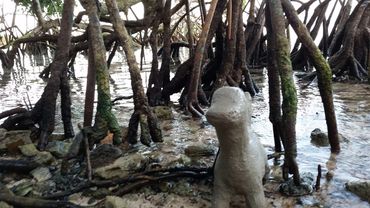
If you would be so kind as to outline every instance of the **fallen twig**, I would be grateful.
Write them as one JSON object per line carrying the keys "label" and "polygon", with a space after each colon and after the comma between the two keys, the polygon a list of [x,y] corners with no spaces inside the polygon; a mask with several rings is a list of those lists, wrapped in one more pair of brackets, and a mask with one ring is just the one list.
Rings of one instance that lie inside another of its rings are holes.
{"label": "fallen twig", "polygon": [[315,190],[318,191],[320,190],[320,182],[322,174],[321,165],[318,165],[318,174],[316,179]]}
{"label": "fallen twig", "polygon": [[150,183],[155,182],[162,180],[167,180],[179,177],[206,178],[205,177],[212,175],[212,168],[200,168],[188,167],[179,168],[161,169],[147,171],[140,173],[136,173],[132,175],[123,178],[119,178],[111,180],[94,180],[83,183],[74,189],[56,193],[41,197],[44,199],[56,199],[64,197],[81,191],[88,188],[93,187],[107,187],[125,184],[125,188],[118,192],[117,195],[122,195],[128,193],[133,190],[141,187]]}
{"label": "fallen twig", "polygon": [[12,171],[16,172],[27,173],[36,168],[41,166],[42,165],[38,163],[33,161],[27,160],[0,160],[0,172],[5,171]]}
{"label": "fallen twig", "polygon": [[0,201],[3,201],[11,205],[18,207],[23,207],[30,208],[28,207],[41,208],[77,208],[81,207],[81,206],[73,204],[73,203],[65,201],[56,201],[41,199],[27,197],[17,196],[12,193],[6,186],[0,183]]}

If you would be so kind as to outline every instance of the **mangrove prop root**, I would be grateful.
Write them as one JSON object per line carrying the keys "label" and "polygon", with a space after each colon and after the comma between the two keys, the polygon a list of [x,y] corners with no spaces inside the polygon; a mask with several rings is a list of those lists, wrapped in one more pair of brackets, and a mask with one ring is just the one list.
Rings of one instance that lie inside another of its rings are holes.
{"label": "mangrove prop root", "polygon": [[19,108],[16,108],[2,112],[1,114],[0,112],[0,119],[2,119],[6,117],[8,117],[14,114],[18,114],[27,112],[28,111],[24,108],[17,107]]}

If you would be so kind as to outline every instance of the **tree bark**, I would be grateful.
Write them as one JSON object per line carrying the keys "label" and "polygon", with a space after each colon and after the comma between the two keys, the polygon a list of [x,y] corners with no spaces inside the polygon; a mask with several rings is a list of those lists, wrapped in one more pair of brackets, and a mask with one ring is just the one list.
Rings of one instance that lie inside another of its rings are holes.
{"label": "tree bark", "polygon": [[[93,112],[94,107],[95,91],[95,85],[96,81],[95,79],[96,75],[96,71],[94,65],[94,58],[92,45],[92,41],[87,42],[89,46],[88,53],[88,63],[87,80],[85,94],[84,115],[84,127],[91,126],[92,126]],[[89,31],[89,28],[87,28],[87,31]],[[90,32],[87,33],[90,34]]]}
{"label": "tree bark", "polygon": [[296,160],[297,152],[296,133],[295,129],[297,109],[297,96],[293,78],[291,61],[290,60],[290,49],[288,40],[285,33],[285,24],[281,2],[279,1],[269,0],[268,4],[270,12],[271,30],[273,37],[276,61],[280,76],[283,101],[282,106],[282,134],[285,146],[285,160],[283,168],[283,174],[285,177],[287,172],[293,174],[294,182],[296,185],[300,185],[300,178],[298,166]]}
{"label": "tree bark", "polygon": [[39,0],[32,0],[32,9],[34,14],[36,15],[38,23],[39,26],[44,27],[45,23],[45,21],[42,14],[41,6]]}
{"label": "tree bark", "polygon": [[96,72],[96,79],[98,99],[97,107],[96,111],[94,127],[93,126],[94,131],[92,135],[93,142],[96,143],[102,139],[106,136],[109,130],[113,135],[113,143],[117,144],[121,143],[121,130],[119,126],[116,118],[112,112],[112,107],[110,91],[109,80],[109,76],[107,64],[106,59],[106,50],[102,34],[101,29],[98,13],[98,9],[96,3],[91,0],[80,0],[81,4],[88,13],[89,21],[89,41],[91,41],[91,50],[93,57],[93,62]]}
{"label": "tree bark", "polygon": [[[106,0],[107,7],[110,14],[111,21],[125,52],[131,78],[131,84],[133,92],[135,109],[134,115],[139,115],[139,121],[141,124],[141,142],[146,145],[149,145],[150,139],[155,142],[162,142],[162,136],[158,121],[156,116],[153,112],[151,108],[149,107],[147,98],[144,93],[140,71],[133,51],[131,47],[131,39],[127,31],[119,14],[115,0]],[[132,143],[136,143],[135,139],[128,140]],[[145,120],[148,124],[146,126]]]}
{"label": "tree bark", "polygon": [[193,116],[201,117],[204,113],[199,105],[198,96],[198,92],[201,68],[203,60],[205,49],[206,44],[212,21],[214,16],[218,0],[213,0],[209,9],[209,11],[205,19],[205,23],[201,33],[199,39],[195,52],[194,63],[190,82],[189,86],[189,90],[187,96],[187,109],[191,112]]}
{"label": "tree bark", "polygon": [[[33,120],[37,123],[39,123],[41,132],[39,138],[38,147],[40,150],[44,150],[48,142],[48,137],[53,131],[55,127],[55,112],[56,102],[57,96],[61,86],[61,78],[63,73],[67,68],[68,61],[69,57],[69,50],[71,39],[71,34],[73,19],[74,0],[65,0],[63,5],[63,9],[61,25],[61,31],[63,31],[58,38],[57,47],[54,59],[51,65],[51,76],[47,84],[41,97],[31,112]],[[68,128],[68,124],[64,123],[65,129]],[[73,130],[66,130],[69,132],[73,132]],[[72,136],[70,135],[64,135],[67,136]]]}
{"label": "tree bark", "polygon": [[[163,24],[164,34],[163,41],[162,62],[160,70],[160,83],[161,87],[164,87],[169,84],[170,80],[170,72],[171,52],[171,16],[167,14],[170,12],[171,8],[171,0],[167,0],[165,4],[163,16]],[[167,103],[168,103],[170,98],[168,97],[163,97],[163,100]]]}
{"label": "tree bark", "polygon": [[295,31],[297,35],[301,42],[307,50],[308,54],[316,69],[318,78],[318,85],[324,108],[326,120],[328,131],[328,135],[332,153],[340,153],[340,148],[338,132],[336,118],[334,107],[332,89],[332,74],[329,65],[312,39],[303,23],[299,20],[298,16],[289,0],[282,0],[283,8],[289,22]]}
{"label": "tree bark", "polygon": [[223,55],[223,59],[221,64],[222,66],[219,72],[215,81],[214,87],[213,89],[214,91],[221,87],[225,85],[228,74],[233,71],[236,53],[236,42],[238,26],[240,9],[241,5],[241,1],[239,0],[232,0],[231,2],[232,6],[229,6],[228,11],[229,12],[231,16],[228,21],[228,29],[229,27],[228,33],[226,37],[227,39],[226,44],[226,48]]}
{"label": "tree bark", "polygon": [[353,67],[354,63],[354,48],[356,33],[358,27],[362,16],[369,2],[364,0],[358,3],[358,4],[350,16],[345,26],[344,37],[342,45],[343,45],[339,51],[329,58],[329,63],[332,68],[333,72],[337,75],[342,74],[344,70],[349,70],[351,75],[358,79],[362,79],[359,76],[358,71],[355,71],[356,67]]}
{"label": "tree bark", "polygon": [[275,45],[275,36],[273,36],[269,7],[267,5],[266,10],[266,18],[267,40],[268,47],[267,52],[267,69],[268,75],[269,97],[269,119],[272,124],[273,128],[274,141],[275,147],[275,152],[282,152],[281,141],[281,132],[282,128],[281,119],[282,121],[281,114],[281,102],[279,72],[275,50],[276,50]]}

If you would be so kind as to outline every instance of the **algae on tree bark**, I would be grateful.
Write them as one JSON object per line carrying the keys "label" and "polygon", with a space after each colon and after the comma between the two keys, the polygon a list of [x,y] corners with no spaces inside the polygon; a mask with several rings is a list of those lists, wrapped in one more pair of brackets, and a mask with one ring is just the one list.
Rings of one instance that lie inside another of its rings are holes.
{"label": "algae on tree bark", "polygon": [[281,0],[282,2],[283,8],[289,22],[295,31],[298,37],[304,46],[307,50],[307,53],[312,61],[316,69],[317,73],[318,81],[318,85],[324,108],[326,120],[328,131],[328,135],[332,153],[340,153],[340,148],[337,125],[335,112],[334,109],[333,97],[332,88],[332,75],[331,70],[329,65],[312,39],[307,29],[301,21],[299,20],[298,15],[293,6],[289,0]]}
{"label": "algae on tree bark", "polygon": [[270,0],[268,3],[271,28],[271,32],[273,36],[272,41],[275,51],[276,66],[279,70],[281,84],[281,88],[283,100],[282,105],[282,137],[285,150],[285,159],[283,169],[284,178],[287,179],[288,173],[294,174],[293,175],[295,185],[300,185],[300,178],[298,166],[296,161],[297,153],[296,132],[295,128],[296,124],[297,106],[297,96],[293,76],[292,66],[290,58],[290,49],[288,40],[285,31],[285,24],[282,6],[280,1]]}
{"label": "algae on tree bark", "polygon": [[108,69],[106,61],[106,51],[102,34],[101,29],[98,13],[98,9],[94,1],[86,0],[80,0],[81,4],[88,13],[89,21],[89,40],[91,43],[91,50],[89,51],[93,53],[93,61],[96,73],[96,80],[98,96],[98,101],[96,113],[95,117],[94,130],[92,137],[96,141],[104,138],[107,134],[108,130],[113,133],[113,142],[117,144],[121,143],[121,130],[119,126],[116,118],[112,112],[112,105],[111,100]]}
{"label": "algae on tree bark", "polygon": [[281,128],[282,130],[281,123],[281,102],[279,72],[275,51],[275,47],[274,41],[275,37],[272,30],[270,14],[269,7],[266,7],[266,19],[267,39],[267,43],[269,47],[267,49],[267,69],[268,75],[269,97],[269,119],[272,124],[273,128],[274,142],[275,148],[275,152],[282,152],[281,141]]}

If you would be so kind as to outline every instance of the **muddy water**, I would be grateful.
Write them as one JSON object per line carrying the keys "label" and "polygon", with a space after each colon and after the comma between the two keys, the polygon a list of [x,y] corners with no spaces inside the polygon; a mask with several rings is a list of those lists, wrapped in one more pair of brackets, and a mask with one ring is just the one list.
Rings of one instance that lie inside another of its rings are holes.
{"label": "muddy water", "polygon": [[[309,196],[299,198],[301,206],[296,204],[297,198],[291,198],[295,207],[314,207],[319,204],[328,207],[369,207],[368,203],[362,201],[357,197],[345,190],[344,185],[346,181],[361,180],[370,180],[370,86],[362,84],[350,84],[334,83],[334,99],[339,131],[346,139],[341,144],[342,152],[337,156],[331,155],[329,147],[318,147],[310,144],[310,134],[313,129],[318,128],[326,131],[325,117],[317,86],[314,82],[307,88],[297,87],[299,101],[298,105],[297,126],[298,159],[300,172],[311,172],[316,174],[319,163],[323,168],[323,176],[329,171],[333,171],[335,177],[329,182],[322,178],[322,190]],[[194,121],[188,116],[175,112],[175,121],[161,123],[167,129],[164,133],[164,138],[166,145],[157,145],[149,149],[140,149],[144,154],[148,154],[151,150],[157,149],[175,156],[183,150],[185,145],[194,144],[200,142],[212,145],[217,145],[213,128],[208,125],[203,126],[206,120]],[[27,67],[27,69],[16,69],[14,73],[2,76],[0,83],[0,112],[19,106],[24,107],[28,99],[33,105],[40,97],[46,82],[38,78],[38,73],[44,68],[40,67]],[[267,75],[263,74],[254,76],[262,92],[253,99],[253,130],[268,150],[272,152],[273,142],[272,128],[268,118],[268,96]],[[86,84],[86,58],[79,55],[75,67],[77,80],[71,80],[73,123],[82,122],[84,93]],[[132,95],[128,70],[118,61],[123,59],[119,56],[112,65],[111,74],[114,82],[111,89],[112,97]],[[113,109],[121,125],[126,126],[133,107],[132,99],[118,102]],[[62,132],[61,120],[58,112],[56,132]],[[145,87],[150,73],[142,72]],[[289,203],[282,202],[275,207],[288,206]],[[173,95],[170,100],[175,101],[179,95]],[[25,65],[32,65],[26,58]],[[148,71],[149,65],[145,65],[144,70]]]}

